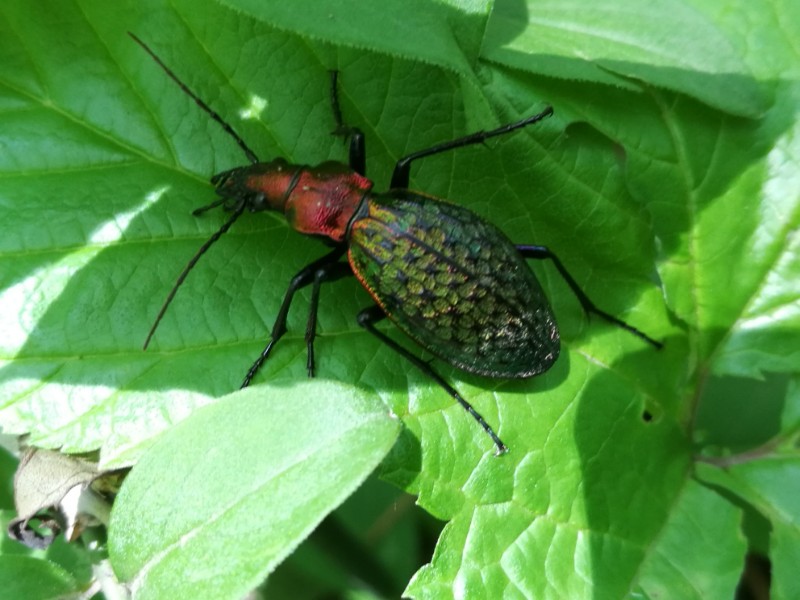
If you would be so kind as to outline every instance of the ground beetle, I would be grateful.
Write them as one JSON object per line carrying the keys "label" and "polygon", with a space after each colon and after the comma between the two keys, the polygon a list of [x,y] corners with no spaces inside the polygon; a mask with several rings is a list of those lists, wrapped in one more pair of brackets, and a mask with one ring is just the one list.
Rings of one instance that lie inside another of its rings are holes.
{"label": "ground beetle", "polygon": [[292,279],[276,317],[268,344],[248,371],[241,386],[246,388],[286,330],[287,314],[296,290],[311,285],[312,291],[306,334],[308,376],[314,375],[314,345],[320,284],[354,274],[376,303],[357,314],[359,324],[430,377],[474,417],[492,439],[500,455],[508,449],[481,415],[428,364],[374,326],[386,316],[422,347],[458,369],[492,378],[528,378],[548,370],[559,355],[560,339],[554,316],[542,289],[525,259],[550,259],[585,309],[635,334],[657,348],[662,345],[634,327],[601,310],[586,296],[559,260],[546,246],[514,245],[499,229],[464,207],[408,189],[410,165],[415,160],[503,135],[544,119],[553,113],[551,106],[531,117],[490,131],[481,131],[408,155],[396,163],[388,193],[372,193],[373,183],[365,177],[365,146],[362,131],[344,125],[338,102],[336,72],[331,73],[331,98],[337,134],[349,137],[349,166],[332,160],[313,167],[290,164],[281,158],[262,163],[239,135],[212,109],[178,78],[144,42],[130,34],[175,82],[236,141],[252,164],[215,174],[211,180],[220,199],[193,212],[195,216],[219,205],[233,214],[202,246],[183,269],[159,312],[145,342],[146,348],[180,285],[203,253],[225,233],[244,211],[276,210],[284,213],[290,226],[302,233],[326,238],[334,249],[301,270]]}

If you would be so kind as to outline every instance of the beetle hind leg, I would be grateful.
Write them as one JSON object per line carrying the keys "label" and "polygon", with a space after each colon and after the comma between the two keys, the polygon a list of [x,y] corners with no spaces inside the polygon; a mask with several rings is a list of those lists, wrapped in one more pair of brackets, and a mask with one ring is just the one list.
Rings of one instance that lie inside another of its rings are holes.
{"label": "beetle hind leg", "polygon": [[493,441],[496,447],[496,455],[501,455],[507,452],[508,448],[485,420],[472,406],[469,402],[465,399],[425,361],[416,356],[376,328],[375,324],[386,317],[385,313],[381,310],[379,306],[375,305],[362,310],[357,317],[359,325],[363,327],[390,348],[405,358],[426,375],[432,379],[466,410],[478,423]]}

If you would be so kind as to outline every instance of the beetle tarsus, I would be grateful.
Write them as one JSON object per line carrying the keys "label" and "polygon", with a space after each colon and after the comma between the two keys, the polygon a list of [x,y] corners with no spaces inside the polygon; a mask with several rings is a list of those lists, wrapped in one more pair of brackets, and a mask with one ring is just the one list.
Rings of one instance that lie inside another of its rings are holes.
{"label": "beetle tarsus", "polygon": [[495,455],[499,456],[507,452],[508,448],[480,413],[465,399],[425,361],[414,355],[375,327],[375,323],[385,318],[385,313],[377,306],[371,306],[361,311],[357,317],[358,323],[387,346],[405,358],[426,375],[432,379],[454,399],[476,420],[493,442],[496,448]]}
{"label": "beetle tarsus", "polygon": [[525,245],[516,245],[517,249],[526,259],[550,260],[579,301],[586,314],[595,314],[608,322],[629,332],[655,347],[658,351],[663,348],[663,343],[654,339],[639,329],[612,315],[598,308],[594,302],[588,297],[565,267],[559,258],[547,246]]}
{"label": "beetle tarsus", "polygon": [[548,106],[539,113],[489,131],[480,131],[449,141],[438,144],[430,148],[415,152],[400,159],[396,164],[391,181],[390,189],[407,189],[409,185],[410,171],[410,165],[415,160],[473,144],[482,144],[490,138],[510,133],[516,130],[538,122],[553,114],[552,106]]}

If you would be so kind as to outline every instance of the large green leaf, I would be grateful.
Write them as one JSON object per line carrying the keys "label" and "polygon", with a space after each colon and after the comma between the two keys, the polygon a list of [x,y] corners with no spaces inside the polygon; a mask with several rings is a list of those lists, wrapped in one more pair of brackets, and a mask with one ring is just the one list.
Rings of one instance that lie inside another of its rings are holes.
{"label": "large green leaf", "polygon": [[[217,212],[194,218],[189,211],[212,200],[211,174],[246,162],[240,150],[124,33],[134,30],[265,159],[278,155],[305,164],[346,156],[342,143],[328,134],[334,125],[327,97],[328,69],[340,69],[343,113],[368,136],[368,173],[382,190],[399,156],[554,105],[555,118],[505,139],[428,159],[413,167],[412,187],[455,200],[490,219],[520,243],[548,244],[596,303],[667,343],[660,354],[625,332],[585,316],[551,266],[536,266],[561,325],[564,350],[554,369],[534,380],[510,382],[472,377],[433,363],[495,427],[512,452],[498,459],[480,428],[441,390],[357,327],[353,315],[370,301],[354,280],[339,282],[323,289],[316,350],[319,378],[357,386],[388,403],[406,428],[383,468],[384,477],[417,494],[426,510],[449,521],[432,561],[408,588],[414,596],[621,597],[635,590],[654,594],[668,584],[672,562],[695,589],[723,598],[734,587],[739,541],[717,563],[685,560],[679,536],[714,553],[718,539],[739,540],[737,506],[692,482],[692,457],[716,422],[695,420],[713,377],[797,374],[800,282],[796,231],[800,220],[798,6],[789,2],[659,2],[653,12],[610,14],[605,4],[497,7],[491,18],[478,2],[468,14],[447,3],[415,4],[400,26],[401,2],[362,10],[344,27],[337,3],[300,4],[147,2],[120,7],[87,0],[71,3],[6,3],[0,10],[0,303],[0,424],[6,432],[29,433],[32,443],[74,452],[100,449],[106,466],[132,464],[161,432],[237,387],[246,368],[262,348],[289,278],[326,248],[287,229],[280,214],[247,215],[203,258],[181,289],[146,354],[139,347],[179,269],[225,218]],[[289,331],[255,381],[268,416],[270,394],[304,378],[307,293],[301,292],[289,320]],[[683,524],[713,508],[715,537],[697,540]],[[783,384],[760,388],[752,403],[767,394],[797,412],[798,397]],[[798,420],[784,419],[765,434],[791,440]],[[784,565],[795,533],[783,526],[777,546]],[[603,18],[587,33],[588,6]],[[719,566],[725,573],[710,581],[706,574]],[[792,589],[779,569],[779,589]]]}
{"label": "large green leaf", "polygon": [[[164,598],[178,593],[184,597],[217,599],[242,597],[254,587],[372,472],[392,446],[398,431],[397,422],[374,400],[343,385],[328,386],[316,382],[300,384],[264,397],[263,391],[253,390],[227,398],[184,421],[148,452],[127,480],[117,500],[110,528],[110,556],[121,579],[129,583],[138,598]],[[271,411],[260,410],[268,399]]]}

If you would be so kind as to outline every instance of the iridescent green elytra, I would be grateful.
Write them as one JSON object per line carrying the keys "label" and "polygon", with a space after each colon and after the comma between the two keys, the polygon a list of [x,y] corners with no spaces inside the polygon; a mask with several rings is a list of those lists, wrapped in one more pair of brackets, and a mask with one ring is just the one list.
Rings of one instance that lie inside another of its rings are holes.
{"label": "iridescent green elytra", "polygon": [[392,321],[422,346],[447,362],[463,370],[485,376],[503,378],[529,377],[547,370],[558,357],[560,347],[558,330],[551,309],[538,281],[513,243],[496,227],[469,210],[446,201],[407,190],[395,190],[369,198],[367,214],[353,222],[349,236],[349,259],[356,276]]}
{"label": "iridescent green elytra", "polygon": [[189,261],[161,307],[144,344],[146,348],[180,285],[202,254],[226,232],[243,213],[270,210],[283,212],[290,226],[301,233],[327,238],[333,249],[298,272],[291,281],[274,322],[269,341],[244,378],[242,387],[247,387],[286,330],[287,315],[296,290],[312,285],[311,303],[306,331],[308,375],[314,376],[314,348],[320,285],[355,274],[377,303],[358,313],[359,324],[430,377],[477,420],[502,455],[508,448],[478,412],[428,364],[374,325],[387,316],[424,348],[462,370],[491,377],[504,378],[531,377],[548,369],[559,355],[559,334],[550,306],[526,259],[550,259],[586,310],[628,330],[659,348],[661,344],[615,317],[596,308],[554,254],[544,246],[514,245],[499,229],[465,208],[408,189],[412,161],[506,134],[538,122],[554,113],[551,108],[511,124],[488,131],[481,131],[405,156],[396,163],[389,193],[372,193],[373,182],[366,178],[364,138],[360,130],[343,125],[337,97],[336,72],[332,72],[332,106],[338,134],[350,136],[350,164],[329,161],[313,167],[289,163],[280,157],[263,163],[229,124],[183,83],[144,42],[130,34],[195,103],[230,134],[252,164],[216,174],[210,179],[220,198],[192,214],[220,206],[233,213]]}

